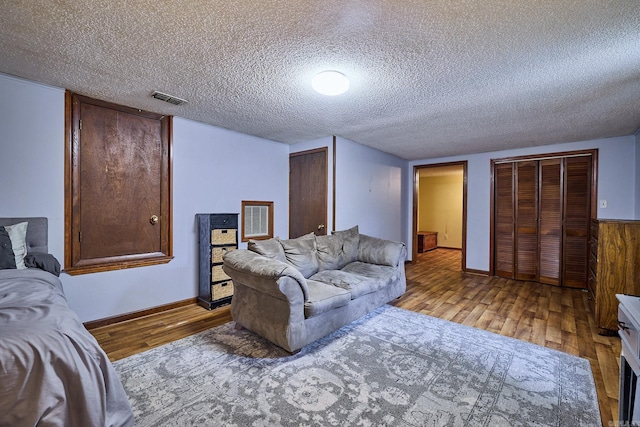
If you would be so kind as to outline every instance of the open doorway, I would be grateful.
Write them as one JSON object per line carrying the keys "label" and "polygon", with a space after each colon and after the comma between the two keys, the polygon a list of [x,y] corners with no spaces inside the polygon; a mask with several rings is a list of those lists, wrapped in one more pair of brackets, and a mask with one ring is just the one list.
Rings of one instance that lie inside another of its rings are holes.
{"label": "open doorway", "polygon": [[433,251],[445,254],[443,249],[458,254],[460,260],[459,265],[460,270],[466,271],[466,235],[467,177],[467,161],[414,166],[413,234],[412,261],[416,262],[421,255]]}

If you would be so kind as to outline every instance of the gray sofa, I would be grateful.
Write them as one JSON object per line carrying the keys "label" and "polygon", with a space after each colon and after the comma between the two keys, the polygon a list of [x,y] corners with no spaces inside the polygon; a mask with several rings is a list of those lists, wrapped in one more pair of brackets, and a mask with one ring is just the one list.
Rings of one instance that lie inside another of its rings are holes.
{"label": "gray sofa", "polygon": [[231,314],[237,325],[250,330],[292,353],[312,342],[327,335],[378,307],[402,295],[406,289],[406,279],[404,265],[407,253],[404,243],[381,239],[359,233],[357,226],[348,230],[338,231],[326,236],[316,236],[312,233],[295,239],[283,240],[276,238],[258,241],[249,241],[248,249],[240,249],[226,253],[223,266],[225,273],[233,279],[234,293],[231,305]]}

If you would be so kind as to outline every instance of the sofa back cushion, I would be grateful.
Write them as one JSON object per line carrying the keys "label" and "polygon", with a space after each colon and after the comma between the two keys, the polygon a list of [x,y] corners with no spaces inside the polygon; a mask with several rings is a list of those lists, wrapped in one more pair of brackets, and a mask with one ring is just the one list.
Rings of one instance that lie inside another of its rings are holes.
{"label": "sofa back cushion", "polygon": [[316,240],[317,256],[319,264],[319,271],[340,269],[343,265],[340,258],[344,258],[343,247],[343,240],[341,237],[333,235],[327,235],[323,236],[316,236]]}
{"label": "sofa back cushion", "polygon": [[357,225],[346,230],[336,231],[333,232],[333,236],[337,236],[343,240],[342,245],[343,246],[342,251],[344,254],[344,264],[340,268],[345,265],[358,259],[359,243],[360,238],[359,229]]}
{"label": "sofa back cushion", "polygon": [[360,242],[358,258],[359,261],[367,263],[383,265],[394,267],[398,265],[402,256],[405,252],[405,247],[404,243],[381,239],[366,235],[360,235]]}
{"label": "sofa back cushion", "polygon": [[254,240],[252,239],[248,241],[248,249],[259,254],[271,259],[275,259],[284,262],[286,261],[285,253],[279,239],[277,238],[273,238],[265,240]]}
{"label": "sofa back cushion", "polygon": [[337,270],[341,269],[348,264],[357,260],[359,240],[358,225],[348,230],[334,232],[332,235],[320,236],[316,236],[317,253],[319,264],[319,271],[330,270]]}
{"label": "sofa back cushion", "polygon": [[319,267],[316,248],[316,241],[314,233],[311,233],[294,239],[280,240],[284,253],[287,262],[300,271],[306,279],[318,271]]}

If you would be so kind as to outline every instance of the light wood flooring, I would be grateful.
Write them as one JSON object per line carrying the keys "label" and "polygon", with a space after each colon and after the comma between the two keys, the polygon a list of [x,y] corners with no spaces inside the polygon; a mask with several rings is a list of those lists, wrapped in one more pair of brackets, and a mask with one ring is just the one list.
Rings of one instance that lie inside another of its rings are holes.
{"label": "light wood flooring", "polygon": [[[541,345],[585,358],[590,361],[596,385],[603,427],[611,426],[610,421],[617,420],[618,383],[620,338],[599,335],[588,305],[587,293],[580,290],[464,273],[460,269],[460,251],[452,249],[437,249],[418,255],[415,263],[407,265],[407,292],[392,305]],[[90,330],[112,360],[117,360],[230,321],[229,305],[210,311],[194,304],[175,309]]]}

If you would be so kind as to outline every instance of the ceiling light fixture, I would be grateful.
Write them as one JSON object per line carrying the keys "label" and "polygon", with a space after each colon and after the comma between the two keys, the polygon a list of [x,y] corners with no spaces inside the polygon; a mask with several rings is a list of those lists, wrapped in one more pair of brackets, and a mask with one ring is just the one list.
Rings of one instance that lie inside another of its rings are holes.
{"label": "ceiling light fixture", "polygon": [[345,92],[349,89],[349,80],[345,75],[337,71],[323,71],[315,76],[312,80],[312,86],[318,93],[329,96],[334,96],[339,95]]}

